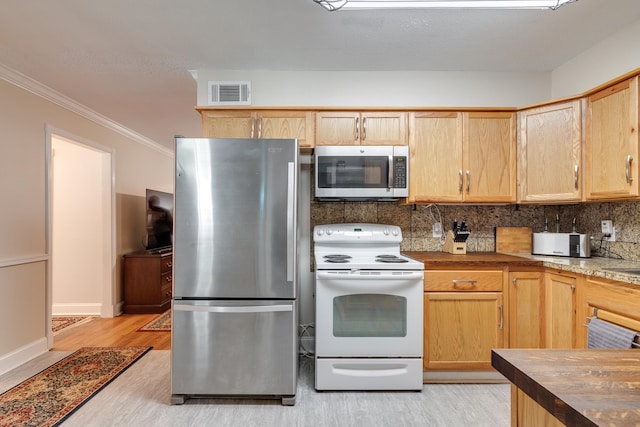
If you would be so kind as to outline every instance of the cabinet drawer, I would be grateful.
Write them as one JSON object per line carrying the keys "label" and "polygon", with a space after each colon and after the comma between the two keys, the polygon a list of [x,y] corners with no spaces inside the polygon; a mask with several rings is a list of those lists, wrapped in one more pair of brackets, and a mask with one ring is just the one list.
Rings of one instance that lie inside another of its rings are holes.
{"label": "cabinet drawer", "polygon": [[483,291],[502,291],[503,287],[503,275],[502,271],[464,270],[449,271],[443,270],[434,270],[430,271],[425,271],[424,278],[424,291],[470,291],[474,292]]}
{"label": "cabinet drawer", "polygon": [[162,257],[161,260],[161,273],[170,273],[172,270],[172,256],[168,256],[166,257]]}
{"label": "cabinet drawer", "polygon": [[160,300],[163,301],[171,299],[172,295],[172,287],[171,283],[167,284],[163,283],[163,287],[162,285],[161,290]]}
{"label": "cabinet drawer", "polygon": [[170,272],[166,272],[168,273],[163,273],[161,276],[160,287],[163,288],[167,286],[172,287],[172,273]]}

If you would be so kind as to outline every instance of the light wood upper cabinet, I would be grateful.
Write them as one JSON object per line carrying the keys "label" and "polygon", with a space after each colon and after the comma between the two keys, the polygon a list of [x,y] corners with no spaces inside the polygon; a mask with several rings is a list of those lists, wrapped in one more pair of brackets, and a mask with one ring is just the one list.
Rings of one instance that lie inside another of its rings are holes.
{"label": "light wood upper cabinet", "polygon": [[314,128],[314,112],[309,111],[269,110],[202,110],[202,129],[204,137],[217,138],[296,138],[300,148],[313,148],[315,135]]}
{"label": "light wood upper cabinet", "polygon": [[202,136],[208,138],[254,138],[254,130],[255,120],[253,111],[237,110],[228,111],[218,110],[205,110],[201,111],[202,121]]}
{"label": "light wood upper cabinet", "polygon": [[544,318],[544,293],[545,285],[543,272],[509,272],[509,279],[509,348],[544,348],[545,325]]}
{"label": "light wood upper cabinet", "polygon": [[407,113],[403,112],[324,112],[316,112],[316,145],[407,145]]}
{"label": "light wood upper cabinet", "polygon": [[463,200],[467,202],[515,202],[516,198],[516,114],[509,112],[469,112],[463,114],[463,169],[464,179]]}
{"label": "light wood upper cabinet", "polygon": [[415,112],[409,114],[410,180],[409,203],[432,202],[450,203],[455,202],[515,202],[515,194],[515,113],[503,112],[436,112]]}
{"label": "light wood upper cabinet", "polygon": [[410,184],[408,203],[431,202],[461,202],[462,178],[461,174],[462,160],[462,112],[416,112],[409,115]]}
{"label": "light wood upper cabinet", "polygon": [[591,95],[588,99],[587,112],[586,159],[586,196],[587,200],[610,199],[621,199],[639,196],[639,169],[638,146],[639,142],[638,131],[639,121],[638,110],[638,77],[637,76]]}
{"label": "light wood upper cabinet", "polygon": [[576,100],[522,111],[519,113],[520,127],[518,146],[518,202],[557,202],[578,201],[582,200],[582,159],[582,117],[581,100]]}

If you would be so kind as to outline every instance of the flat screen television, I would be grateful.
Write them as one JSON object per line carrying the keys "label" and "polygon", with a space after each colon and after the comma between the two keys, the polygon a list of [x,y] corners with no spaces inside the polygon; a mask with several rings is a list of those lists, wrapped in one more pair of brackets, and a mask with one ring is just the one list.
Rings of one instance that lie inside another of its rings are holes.
{"label": "flat screen television", "polygon": [[173,238],[173,194],[165,192],[150,189],[146,189],[146,251],[153,251],[171,250]]}

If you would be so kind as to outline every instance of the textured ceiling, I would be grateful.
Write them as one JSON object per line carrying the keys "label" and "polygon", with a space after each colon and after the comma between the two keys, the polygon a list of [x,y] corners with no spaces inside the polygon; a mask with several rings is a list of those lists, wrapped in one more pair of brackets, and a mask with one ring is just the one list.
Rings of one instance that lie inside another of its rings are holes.
{"label": "textured ceiling", "polygon": [[196,84],[187,70],[208,69],[316,70],[410,70],[539,71],[552,70],[622,28],[640,19],[640,0],[582,0],[553,11],[423,10],[401,11],[328,12],[310,0],[113,0],[105,2],[78,0],[22,0],[0,2],[0,62],[50,87],[160,144],[171,148],[174,134],[195,135],[200,134],[200,120],[195,110]]}

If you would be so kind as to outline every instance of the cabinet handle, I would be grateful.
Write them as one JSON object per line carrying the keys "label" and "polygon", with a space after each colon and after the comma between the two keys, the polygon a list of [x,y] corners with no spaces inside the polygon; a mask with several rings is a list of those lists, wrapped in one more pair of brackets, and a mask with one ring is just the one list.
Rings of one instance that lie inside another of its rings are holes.
{"label": "cabinet handle", "polygon": [[517,280],[515,277],[512,281],[512,282],[514,286],[517,285]]}
{"label": "cabinet handle", "polygon": [[463,172],[461,169],[459,172],[459,192],[462,192],[463,188]]}
{"label": "cabinet handle", "polygon": [[363,142],[365,139],[366,141],[367,119],[366,117],[363,117],[362,122],[362,138]]}
{"label": "cabinet handle", "polygon": [[355,139],[357,142],[360,138],[359,125],[359,117],[357,117],[355,123]]}
{"label": "cabinet handle", "polygon": [[171,268],[172,267],[172,263],[171,262],[167,262],[166,264],[167,268]]}
{"label": "cabinet handle", "polygon": [[[476,280],[452,280],[453,286],[454,288],[459,289],[471,289],[475,288]],[[464,285],[468,285],[469,286],[464,286]]]}
{"label": "cabinet handle", "polygon": [[172,281],[172,277],[170,276],[168,276],[165,278],[166,282],[170,282]]}
{"label": "cabinet handle", "polygon": [[504,321],[504,311],[502,303],[501,305],[499,305],[500,316],[499,329],[503,329]]}
{"label": "cabinet handle", "polygon": [[570,289],[571,289],[572,292],[575,292],[576,287],[575,285],[571,285]]}
{"label": "cabinet handle", "polygon": [[253,139],[254,137],[255,122],[255,118],[253,117],[251,117],[251,127],[250,138]]}
{"label": "cabinet handle", "polygon": [[576,190],[578,190],[579,178],[579,165],[575,165],[574,170],[574,186]]}
{"label": "cabinet handle", "polygon": [[261,116],[258,120],[258,138],[262,138],[262,118]]}
{"label": "cabinet handle", "polygon": [[626,181],[629,185],[631,183],[632,179],[630,175],[630,168],[633,157],[630,155],[629,154],[626,158],[625,173],[626,171]]}
{"label": "cabinet handle", "polygon": [[469,193],[470,189],[470,172],[468,169],[466,172],[467,185],[466,183],[466,192]]}

